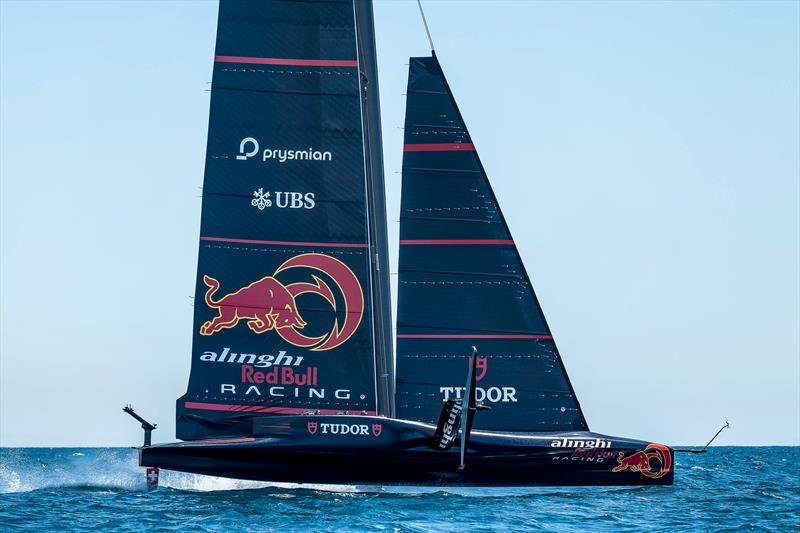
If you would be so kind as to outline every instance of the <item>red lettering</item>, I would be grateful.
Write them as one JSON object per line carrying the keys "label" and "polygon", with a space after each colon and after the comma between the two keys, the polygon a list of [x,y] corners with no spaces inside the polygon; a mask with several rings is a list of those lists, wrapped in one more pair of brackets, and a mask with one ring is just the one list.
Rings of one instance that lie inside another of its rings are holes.
{"label": "red lettering", "polygon": [[253,383],[252,379],[252,375],[254,371],[254,367],[251,365],[242,365],[242,376],[241,381],[244,383]]}

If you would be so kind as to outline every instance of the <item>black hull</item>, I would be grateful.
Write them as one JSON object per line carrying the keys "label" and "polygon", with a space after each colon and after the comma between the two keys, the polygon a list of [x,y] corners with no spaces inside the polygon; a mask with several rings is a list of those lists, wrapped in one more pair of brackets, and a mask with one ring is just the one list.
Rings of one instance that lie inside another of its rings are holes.
{"label": "black hull", "polygon": [[140,464],[178,471],[260,481],[310,483],[445,486],[558,486],[581,485],[672,485],[674,473],[673,450],[661,445],[585,432],[509,434],[475,431],[470,436],[465,469],[459,470],[459,441],[448,451],[433,450],[428,445],[435,428],[429,425],[379,417],[331,415],[327,416],[289,416],[255,420],[254,437],[182,442],[140,448]]}

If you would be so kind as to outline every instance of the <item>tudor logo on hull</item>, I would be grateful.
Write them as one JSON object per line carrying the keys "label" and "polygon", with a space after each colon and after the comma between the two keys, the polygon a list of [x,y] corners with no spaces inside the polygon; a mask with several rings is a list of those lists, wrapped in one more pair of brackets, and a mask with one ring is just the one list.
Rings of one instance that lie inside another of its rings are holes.
{"label": "tudor logo on hull", "polygon": [[259,143],[254,137],[245,137],[240,141],[238,154],[235,159],[244,161],[255,157],[264,162],[271,161],[276,161],[280,163],[299,161],[332,161],[332,152],[318,150],[312,147],[295,149],[277,148],[266,148],[262,151]]}
{"label": "tudor logo on hull", "polygon": [[[290,344],[315,351],[330,350],[343,344],[352,336],[360,325],[364,309],[364,296],[359,282],[352,270],[339,260],[325,254],[309,253],[295,256],[278,267],[272,276],[266,276],[219,298],[214,297],[222,284],[218,280],[208,275],[203,275],[203,280],[208,289],[205,295],[205,302],[208,307],[217,310],[217,316],[203,323],[199,331],[202,336],[210,336],[224,329],[236,328],[242,320],[253,333],[260,334],[273,331]],[[322,297],[334,312],[342,311],[345,317],[342,323],[335,321],[328,333],[318,336],[308,336],[301,333],[307,324],[297,307],[295,299],[300,295],[309,293]],[[308,281],[284,285],[278,278],[281,273],[296,267],[327,275],[334,282],[333,286],[338,289],[344,304],[339,306],[330,285],[313,273]]]}
{"label": "tudor logo on hull", "polygon": [[319,432],[321,434],[327,434],[341,436],[368,436],[379,437],[382,432],[382,424],[378,423],[369,425],[365,424],[329,423],[319,423],[315,421],[311,421],[307,423],[307,430],[310,435],[315,435]]}

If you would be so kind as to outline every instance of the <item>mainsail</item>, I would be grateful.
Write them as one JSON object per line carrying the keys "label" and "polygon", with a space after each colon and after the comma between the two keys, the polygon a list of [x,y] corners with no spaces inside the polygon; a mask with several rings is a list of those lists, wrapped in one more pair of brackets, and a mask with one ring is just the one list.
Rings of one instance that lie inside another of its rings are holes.
{"label": "mainsail", "polygon": [[[192,367],[187,393],[177,401],[177,437],[187,440],[215,435],[249,435],[254,418],[276,414],[323,413],[386,413],[391,410],[386,375],[391,357],[390,330],[386,284],[376,279],[382,262],[385,276],[386,253],[382,161],[364,150],[370,139],[380,138],[380,124],[373,119],[377,109],[377,82],[374,70],[372,43],[371,19],[358,25],[358,17],[371,17],[371,5],[356,1],[221,0],[212,88],[194,312]],[[372,109],[365,109],[367,96],[373,94]]]}
{"label": "mainsail", "polygon": [[436,57],[411,58],[407,96],[401,209],[397,338],[397,413],[400,418],[436,422],[444,400],[461,398],[468,365],[465,358],[473,345],[478,347],[477,376],[477,399],[493,409],[475,417],[475,428],[515,431],[587,430],[587,425],[540,306],[474,146]]}

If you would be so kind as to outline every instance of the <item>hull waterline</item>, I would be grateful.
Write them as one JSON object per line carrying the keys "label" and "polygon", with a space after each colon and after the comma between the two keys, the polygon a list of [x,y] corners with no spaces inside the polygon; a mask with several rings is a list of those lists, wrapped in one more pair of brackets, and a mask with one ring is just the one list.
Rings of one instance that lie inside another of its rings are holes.
{"label": "hull waterline", "polygon": [[428,445],[436,427],[410,421],[364,416],[329,415],[325,416],[292,416],[254,420],[254,437],[191,441],[141,447],[140,465],[185,472],[259,481],[346,484],[461,486],[632,485],[670,485],[673,481],[673,453],[668,447],[642,441],[606,436],[590,432],[504,433],[474,431],[470,436],[465,469],[459,469],[459,439],[449,451],[432,450]]}

